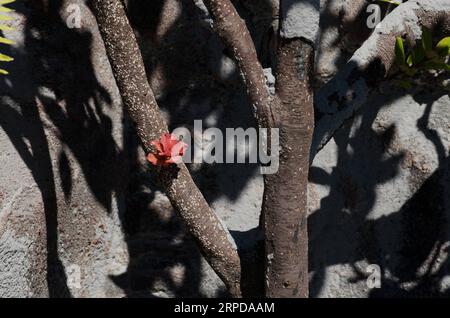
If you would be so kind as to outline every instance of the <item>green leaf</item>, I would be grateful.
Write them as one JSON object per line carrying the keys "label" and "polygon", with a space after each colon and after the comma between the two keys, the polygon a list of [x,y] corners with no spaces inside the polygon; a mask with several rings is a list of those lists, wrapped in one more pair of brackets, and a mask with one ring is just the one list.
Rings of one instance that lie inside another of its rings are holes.
{"label": "green leaf", "polygon": [[422,27],[422,45],[425,51],[427,52],[432,50],[433,49],[432,40],[432,35],[431,31],[427,28],[426,27]]}
{"label": "green leaf", "polygon": [[411,54],[409,54],[406,60],[406,64],[411,67],[412,65],[413,67],[413,55]]}
{"label": "green leaf", "polygon": [[[14,2],[16,0],[0,0],[0,21],[9,21],[13,19],[8,14],[2,14],[6,12],[6,13],[14,11],[14,10],[3,6]],[[14,60],[15,59],[7,55],[0,53],[0,62],[10,62]],[[0,44],[5,44],[10,45],[15,44],[15,42],[4,37],[0,35]],[[12,31],[15,29],[14,28],[8,25],[0,23],[0,31]],[[6,70],[0,68],[0,74],[2,75],[6,75],[10,73]]]}
{"label": "green leaf", "polygon": [[9,62],[14,60],[13,58],[4,54],[1,54],[0,52],[0,61],[5,62]]}
{"label": "green leaf", "polygon": [[425,51],[422,46],[416,46],[413,50],[412,55],[412,59],[413,65],[416,65],[422,62],[425,58]]}
{"label": "green leaf", "polygon": [[5,38],[1,36],[0,37],[0,43],[7,44],[12,45],[10,44],[15,44],[15,42],[9,39]]}
{"label": "green leaf", "polygon": [[16,0],[0,0],[0,12],[10,12],[14,11],[14,10],[7,7],[3,7],[3,5],[9,4],[14,2]]}
{"label": "green leaf", "polygon": [[431,50],[426,52],[426,57],[429,59],[434,59],[439,57],[439,55],[435,50]]}
{"label": "green leaf", "polygon": [[395,54],[396,60],[399,65],[404,65],[405,63],[406,55],[405,57],[404,43],[402,38],[401,37],[397,37],[396,39],[395,50]]}
{"label": "green leaf", "polygon": [[405,74],[408,76],[412,77],[413,76],[417,73],[417,69],[413,67],[409,67],[408,65],[404,64],[405,65],[400,65],[400,70]]}
{"label": "green leaf", "polygon": [[440,56],[446,56],[450,54],[450,37],[446,37],[441,40],[440,40],[436,46],[436,50]]}
{"label": "green leaf", "polygon": [[15,30],[14,28],[3,24],[0,24],[0,30],[5,31],[11,31]]}
{"label": "green leaf", "polygon": [[6,7],[0,6],[0,12],[11,12],[15,10]]}
{"label": "green leaf", "polygon": [[396,5],[400,5],[401,3],[391,0],[379,0],[377,1],[382,2]]}
{"label": "green leaf", "polygon": [[395,81],[396,84],[402,88],[407,89],[408,89],[412,88],[412,84],[410,80],[406,79],[399,79]]}
{"label": "green leaf", "polygon": [[0,21],[9,21],[13,19],[11,16],[5,15],[0,14]]}
{"label": "green leaf", "polygon": [[450,71],[450,65],[447,64],[443,62],[432,61],[428,61],[424,63],[424,68],[431,70],[443,70]]}

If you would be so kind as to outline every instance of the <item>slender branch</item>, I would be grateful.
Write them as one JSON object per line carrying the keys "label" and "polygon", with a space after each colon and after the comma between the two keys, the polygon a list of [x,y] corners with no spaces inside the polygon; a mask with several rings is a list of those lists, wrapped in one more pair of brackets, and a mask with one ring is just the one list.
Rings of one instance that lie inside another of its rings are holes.
{"label": "slender branch", "polygon": [[258,59],[255,47],[252,39],[244,21],[240,17],[233,5],[229,0],[205,0],[203,1],[214,21],[214,28],[225,45],[229,49],[237,63],[246,87],[249,99],[254,109],[255,116],[260,127],[272,127],[276,121],[275,112],[272,113],[270,105],[271,99],[266,85],[266,81],[262,67]]}
{"label": "slender branch", "polygon": [[[160,137],[162,133],[167,132],[167,126],[160,112],[152,91],[148,83],[141,54],[131,27],[126,16],[122,2],[118,0],[93,0],[93,7],[100,31],[104,41],[107,54],[126,110],[135,124],[140,139],[147,152],[152,150],[148,142]],[[185,165],[182,163],[169,169],[161,167],[156,169],[157,178],[175,209],[197,242],[200,249],[208,262],[223,281],[233,296],[240,297],[240,260],[235,245],[231,242],[229,234],[209,206],[201,193],[193,181]]]}
{"label": "slender branch", "polygon": [[413,42],[421,37],[421,26],[423,25],[431,29],[438,29],[442,32],[450,33],[450,0],[411,0],[400,5],[384,19],[376,30],[363,44],[338,74],[318,91],[316,95],[316,111],[318,119],[314,133],[311,155],[311,161],[317,152],[324,147],[338,129],[364,105],[371,93],[385,77],[393,65],[395,55],[394,50],[396,37],[405,35]]}

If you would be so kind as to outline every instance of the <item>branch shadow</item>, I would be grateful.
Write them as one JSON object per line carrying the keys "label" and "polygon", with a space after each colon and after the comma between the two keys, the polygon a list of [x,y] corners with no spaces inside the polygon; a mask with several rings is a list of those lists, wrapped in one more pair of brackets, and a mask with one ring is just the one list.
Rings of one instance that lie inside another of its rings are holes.
{"label": "branch shadow", "polygon": [[[127,272],[109,278],[124,291],[127,297],[164,297],[168,294],[178,297],[205,296],[201,283],[204,267],[200,253],[168,203],[159,197],[159,189],[152,181],[134,130],[127,116],[123,115],[122,145],[116,141],[111,115],[113,98],[97,77],[94,62],[97,47],[89,27],[69,29],[62,15],[67,1],[25,0],[15,4],[16,11],[25,18],[23,45],[12,52],[17,62],[12,64],[9,78],[1,78],[2,103],[0,124],[23,161],[31,172],[41,194],[44,204],[47,252],[47,286],[50,297],[72,297],[63,263],[67,252],[60,247],[62,224],[66,217],[59,205],[61,199],[67,202],[78,199],[73,197],[75,179],[73,158],[79,167],[91,193],[108,214],[117,207],[126,239],[130,260]],[[242,107],[246,102],[244,89],[236,72],[224,56],[224,49],[214,32],[206,27],[200,11],[191,1],[130,1],[128,5],[130,19],[139,38],[149,78],[163,112],[167,113],[170,128],[191,124],[194,119],[202,119],[206,123],[204,127],[251,127],[255,125],[249,107]],[[191,167],[193,177],[210,204],[223,197],[235,203],[259,166],[235,164]],[[125,204],[115,207],[116,199],[125,193]],[[174,5],[179,5],[179,15],[173,14]],[[216,295],[227,296],[226,292],[219,288]],[[237,235],[241,241],[247,242],[247,236]],[[55,155],[55,149],[61,145],[62,150]],[[223,187],[217,185],[227,181]]]}
{"label": "branch shadow", "polygon": [[[446,227],[449,214],[448,199],[448,181],[449,161],[442,141],[436,132],[427,127],[433,101],[445,94],[442,89],[436,89],[434,94],[429,89],[410,92],[418,104],[426,104],[424,113],[417,123],[417,127],[435,147],[439,160],[439,168],[429,176],[419,169],[408,166],[412,155],[406,150],[392,152],[397,127],[391,126],[379,132],[373,122],[380,110],[402,96],[401,92],[371,99],[353,120],[347,122],[334,137],[338,153],[337,163],[330,173],[317,167],[311,167],[310,178],[311,183],[329,186],[329,194],[321,200],[319,208],[310,215],[308,220],[310,235],[310,272],[312,276],[310,283],[311,297],[318,297],[326,284],[334,284],[327,275],[327,269],[336,265],[348,265],[356,275],[346,283],[355,283],[367,280],[368,273],[360,265],[366,263],[379,265],[382,271],[381,288],[369,290],[369,297],[443,297],[449,292],[440,290],[440,285],[449,269],[449,259],[443,254],[448,248],[448,234]],[[390,182],[399,175],[401,169],[410,169],[409,184],[418,187],[410,190],[413,194],[398,211],[392,211],[376,218],[371,214],[376,205],[384,204],[376,201],[379,186]]]}
{"label": "branch shadow", "polygon": [[[41,194],[44,206],[47,253],[47,261],[46,278],[49,297],[72,297],[67,282],[67,276],[61,259],[60,236],[62,218],[66,218],[59,206],[61,190],[66,204],[72,200],[73,178],[73,164],[69,159],[69,153],[73,156],[80,167],[89,189],[99,203],[109,213],[112,208],[112,198],[114,194],[121,191],[124,175],[123,154],[112,135],[112,121],[107,113],[111,98],[108,92],[97,80],[91,58],[92,36],[88,29],[72,29],[68,28],[60,13],[64,8],[64,0],[49,1],[17,1],[13,8],[26,19],[23,26],[23,45],[11,52],[16,61],[10,65],[11,76],[1,78],[2,107],[0,109],[0,125],[9,138],[18,153],[30,171]],[[57,145],[62,145],[59,154],[55,154]],[[49,135],[57,136],[58,143],[51,139]],[[59,171],[59,176],[55,176],[55,171]]]}
{"label": "branch shadow", "polygon": [[[92,60],[93,35],[86,29],[69,29],[60,14],[64,1],[30,0],[15,4],[15,9],[26,17],[24,47],[13,52],[17,62],[12,64],[11,77],[1,79],[0,125],[31,172],[41,194],[44,205],[47,236],[47,281],[50,297],[71,297],[67,279],[58,249],[58,196],[60,188],[66,201],[71,200],[74,180],[69,152],[79,165],[91,192],[107,212],[113,210],[112,196],[125,192],[126,202],[120,214],[131,262],[125,274],[110,277],[130,297],[161,297],[169,290],[174,297],[206,296],[202,286],[203,265],[199,251],[174,213],[169,203],[163,199],[142,161],[143,156],[135,132],[128,119],[124,116],[123,145],[118,145],[114,138],[112,124],[108,109],[113,99],[96,77]],[[377,199],[376,187],[395,178],[405,157],[401,154],[386,156],[386,150],[396,134],[394,126],[381,133],[372,129],[372,123],[382,106],[392,101],[386,99],[370,105],[370,110],[361,114],[361,127],[351,135],[351,122],[347,123],[336,136],[335,140],[339,148],[337,165],[330,174],[312,167],[310,175],[313,182],[330,185],[331,191],[322,201],[320,209],[309,216],[311,263],[311,296],[317,296],[324,285],[327,267],[338,264],[349,264],[358,270],[356,264],[364,258],[393,273],[398,280],[383,279],[381,289],[370,292],[372,297],[433,295],[448,296],[449,290],[439,293],[437,284],[447,272],[449,260],[440,260],[444,265],[419,277],[415,273],[438,250],[446,249],[447,240],[442,230],[448,208],[440,202],[448,195],[447,187],[441,187],[448,179],[449,160],[437,135],[426,127],[432,104],[417,97],[419,102],[427,104],[423,119],[418,125],[428,139],[435,145],[441,168],[425,181],[410,200],[396,213],[373,220],[367,218]],[[146,64],[148,77],[171,128],[191,125],[194,119],[202,119],[205,127],[255,127],[245,96],[245,91],[227,53],[211,29],[205,27],[205,16],[190,0],[168,1],[129,0],[128,8],[131,21],[137,33]],[[190,167],[195,180],[210,204],[224,198],[235,203],[256,173],[257,165],[226,164]],[[271,20],[257,21],[244,0],[237,8],[246,17],[264,66],[273,66],[272,52],[262,49],[273,45]],[[261,277],[262,262],[255,251],[261,242],[256,227],[248,230],[232,232],[244,258],[244,275]],[[56,181],[51,141],[45,133],[52,128],[64,147],[57,157],[60,185]],[[416,287],[406,291],[399,285],[417,280]],[[354,171],[349,176],[343,175],[343,169]],[[266,0],[267,16],[273,17]],[[219,290],[217,296],[227,296],[226,291]],[[401,255],[400,260],[393,262],[393,255]],[[366,279],[362,272],[355,280]],[[247,289],[254,289],[255,278]],[[400,223],[404,224],[404,231],[398,231]]]}

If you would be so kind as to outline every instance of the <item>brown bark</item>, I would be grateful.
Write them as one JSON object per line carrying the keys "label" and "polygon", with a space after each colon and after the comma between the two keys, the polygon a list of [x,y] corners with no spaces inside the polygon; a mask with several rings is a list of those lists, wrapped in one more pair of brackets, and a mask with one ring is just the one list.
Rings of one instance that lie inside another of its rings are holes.
{"label": "brown bark", "polygon": [[264,218],[264,228],[266,244],[266,297],[308,297],[308,243],[307,220],[307,187],[309,164],[309,155],[313,129],[313,92],[310,84],[313,65],[314,51],[311,45],[305,41],[298,39],[280,39],[280,45],[278,54],[276,92],[281,102],[279,110],[280,122],[280,160],[279,171],[275,174],[266,176],[263,208]]}
{"label": "brown bark", "polygon": [[[159,111],[155,98],[148,83],[141,54],[131,27],[126,16],[122,2],[118,0],[93,0],[93,8],[118,87],[126,110],[135,124],[140,139],[147,152],[152,150],[149,141],[159,138],[163,132],[167,132],[167,126]],[[228,234],[214,213],[193,181],[185,165],[182,163],[170,168],[159,167],[155,169],[159,181],[175,209],[198,244],[202,253],[215,271],[224,282],[232,295],[238,297],[240,296],[240,261],[236,250],[229,238]]]}

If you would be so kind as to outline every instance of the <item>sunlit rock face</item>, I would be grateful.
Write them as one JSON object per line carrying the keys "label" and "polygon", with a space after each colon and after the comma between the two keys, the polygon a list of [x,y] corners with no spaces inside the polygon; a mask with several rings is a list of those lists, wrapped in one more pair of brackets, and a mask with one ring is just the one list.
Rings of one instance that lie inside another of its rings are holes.
{"label": "sunlit rock face", "polygon": [[[449,143],[450,133],[447,110],[450,100],[444,90],[437,88],[433,91],[416,89],[412,94],[400,94],[395,87],[389,87],[373,96],[354,120],[345,124],[336,136],[315,158],[311,172],[309,192],[310,204],[310,217],[311,287],[313,296],[324,297],[342,297],[437,296],[448,294],[448,280],[449,262],[447,257],[449,236],[448,219],[450,215],[449,196]],[[370,264],[376,264],[380,270],[381,287],[370,289],[367,282],[371,272]]]}
{"label": "sunlit rock face", "polygon": [[10,75],[1,78],[0,169],[0,297],[99,297],[123,295],[123,291],[109,278],[127,271],[128,253],[120,219],[124,212],[124,192],[128,171],[128,146],[124,144],[124,130],[120,99],[92,15],[80,1],[82,22],[80,28],[70,29],[65,22],[69,14],[65,6],[74,2],[60,3],[48,8],[40,1],[19,1],[12,6],[16,9],[12,23],[17,30],[7,32],[7,36],[17,42],[9,53],[16,59],[9,65]]}
{"label": "sunlit rock face", "polygon": [[[155,185],[131,124],[122,112],[121,101],[93,16],[82,1],[56,1],[54,7],[45,5],[46,1],[33,0],[16,3],[13,24],[18,30],[5,34],[18,42],[8,53],[16,58],[9,68],[11,75],[0,79],[0,297],[131,297],[226,296],[223,285],[204,260],[175,214],[168,200]],[[309,189],[309,210],[311,297],[447,296],[450,282],[448,274],[449,154],[450,135],[449,114],[450,101],[441,80],[434,79],[426,86],[404,91],[389,83],[382,85],[352,121],[347,122],[313,161]],[[235,64],[211,28],[211,21],[200,1],[169,0],[165,1],[128,0],[127,9],[143,52],[148,78],[171,129],[182,126],[192,129],[194,119],[203,119],[203,128],[251,127],[255,125]],[[190,164],[189,168],[206,199],[230,229],[239,247],[251,256],[262,236],[257,230],[264,182],[256,164]],[[361,2],[322,0],[316,62],[317,87],[329,80],[341,67],[371,31],[364,30],[365,4]],[[274,64],[275,40],[278,8],[275,1],[234,0],[239,13],[246,19],[267,76],[272,79],[269,68]],[[71,3],[81,7],[81,27],[72,29],[67,26]]]}

